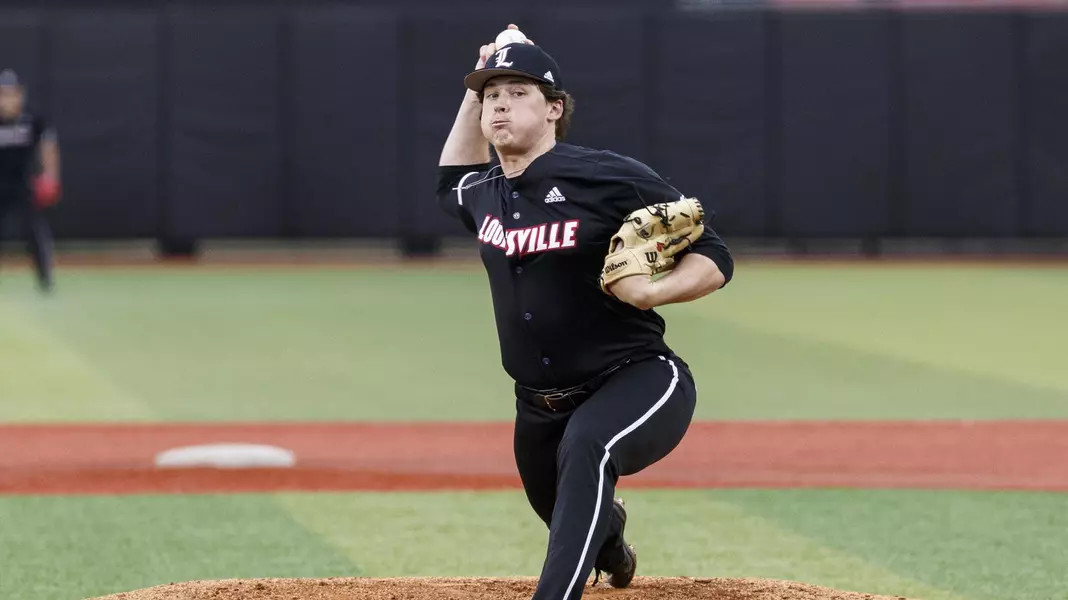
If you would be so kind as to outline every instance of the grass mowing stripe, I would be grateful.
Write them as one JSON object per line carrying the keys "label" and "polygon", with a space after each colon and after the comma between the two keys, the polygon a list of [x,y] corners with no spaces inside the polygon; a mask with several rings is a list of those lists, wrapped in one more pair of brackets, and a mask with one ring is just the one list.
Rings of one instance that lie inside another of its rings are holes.
{"label": "grass mowing stripe", "polygon": [[369,576],[537,576],[544,558],[547,530],[530,509],[523,494],[514,492],[489,493],[463,492],[419,493],[290,493],[277,495],[276,499],[296,520],[343,552]]}
{"label": "grass mowing stripe", "polygon": [[[238,269],[217,271],[72,272],[59,295],[45,303],[25,297],[22,305],[83,353],[91,354],[94,365],[146,399],[161,418],[180,420],[293,420],[442,418],[441,405],[451,406],[447,417],[459,420],[506,419],[514,412],[511,389],[502,370],[486,294],[474,272],[450,277],[431,271],[272,271]],[[425,307],[425,291],[437,288],[436,309],[452,315],[444,321]],[[456,353],[458,339],[467,350]],[[432,370],[437,377],[420,376]]]}
{"label": "grass mowing stripe", "polygon": [[151,410],[96,367],[87,356],[39,323],[31,311],[20,310],[19,305],[0,297],[0,379],[3,383],[0,393],[0,421],[99,420],[147,419],[151,417]]}
{"label": "grass mowing stripe", "polygon": [[[668,576],[689,575],[724,577],[758,577],[801,581],[840,589],[932,600],[963,600],[959,596],[913,578],[900,571],[893,571],[864,558],[823,544],[819,539],[792,532],[774,521],[747,512],[743,506],[723,501],[717,492],[699,491],[622,491],[617,494],[626,498],[632,519],[628,522],[628,540],[638,548],[642,573]],[[761,492],[775,497],[777,491]]]}
{"label": "grass mowing stripe", "polygon": [[[488,493],[402,493],[88,497],[0,497],[0,520],[4,525],[0,557],[0,597],[46,599],[80,597],[186,579],[259,576],[537,575],[543,557],[546,532],[519,491]],[[799,580],[834,587],[936,600],[971,598],[1058,598],[1065,585],[1058,567],[1064,563],[1065,498],[1055,494],[962,494],[947,492],[745,490],[643,491],[622,489],[632,515],[627,538],[639,548],[643,575],[749,576]],[[989,533],[975,530],[989,524]]]}
{"label": "grass mowing stripe", "polygon": [[[281,494],[277,498],[295,518],[345,552],[368,576],[477,575],[538,575],[544,556],[547,531],[527,504],[522,492],[448,493]],[[956,596],[900,575],[776,526],[773,522],[746,512],[703,491],[623,491],[631,514],[627,538],[638,547],[642,575],[745,576],[793,579],[859,591],[903,594],[933,600],[961,600]]]}
{"label": "grass mowing stripe", "polygon": [[876,266],[812,267],[757,265],[747,270],[749,276],[735,281],[744,291],[723,294],[718,303],[699,303],[685,306],[753,329],[834,343],[863,351],[1024,384],[1068,391],[1068,376],[1062,361],[1065,328],[1056,326],[1068,301],[1068,269],[980,268],[880,268]]}
{"label": "grass mowing stripe", "polygon": [[[27,420],[42,418],[217,420],[394,420],[509,420],[514,414],[510,383],[501,366],[485,275],[476,268],[266,270],[254,268],[210,269],[62,270],[57,296],[38,298],[25,274],[13,290],[5,276],[1,298],[82,358],[71,379],[42,369],[37,357],[9,352],[4,362],[21,387],[82,379],[86,368],[145,404],[140,410],[113,398],[57,401],[33,398],[9,385],[0,385],[0,418]],[[698,406],[698,418],[1068,418],[1067,376],[1059,363],[1061,334],[1047,324],[1060,322],[1057,307],[1068,303],[1068,270],[1013,270],[778,266],[747,264],[728,288],[701,302],[664,307],[669,341],[693,367],[704,395]],[[426,289],[435,289],[435,306],[450,316],[446,320],[425,308]],[[1024,307],[1002,318],[1004,305]]]}
{"label": "grass mowing stripe", "polygon": [[715,496],[753,515],[759,515],[786,529],[887,569],[908,575],[928,584],[976,599],[993,600],[1044,600],[1068,598],[1068,537],[1068,494],[1017,492],[971,492],[896,490],[786,490],[772,494],[759,490],[715,491]]}
{"label": "grass mowing stripe", "polygon": [[706,382],[711,393],[699,394],[696,419],[817,419],[830,415],[837,419],[983,419],[1068,417],[1068,405],[1063,391],[1018,383],[994,376],[986,376],[861,350],[836,343],[790,334],[775,334],[699,315],[688,317],[691,323],[696,319],[705,321],[702,327],[706,337],[718,340],[715,345],[691,336],[674,336],[669,341],[691,365],[702,365],[695,373],[700,391]]}
{"label": "grass mowing stripe", "polygon": [[215,495],[193,496],[168,496],[0,497],[0,599],[65,600],[95,596],[173,582],[197,579],[350,575],[355,571],[350,561],[295,522],[266,495]]}

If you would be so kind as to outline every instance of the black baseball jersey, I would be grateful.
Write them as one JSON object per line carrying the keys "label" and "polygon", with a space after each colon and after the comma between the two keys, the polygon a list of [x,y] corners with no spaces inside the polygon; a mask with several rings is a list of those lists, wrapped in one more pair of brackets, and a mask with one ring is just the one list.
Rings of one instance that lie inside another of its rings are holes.
{"label": "black baseball jersey", "polygon": [[25,112],[13,120],[8,121],[0,120],[0,195],[13,193],[22,194],[27,190],[29,179],[37,164],[37,150],[41,140],[54,135],[43,118]]}
{"label": "black baseball jersey", "polygon": [[[611,239],[629,213],[647,204],[677,200],[683,195],[642,162],[614,153],[560,143],[533,161],[520,176],[504,178],[499,164],[439,167],[438,199],[443,210],[459,219],[481,242],[480,255],[488,274],[504,369],[518,384],[537,389],[563,388],[583,383],[621,360],[671,352],[664,341],[665,321],[653,310],[643,311],[602,292],[598,282]],[[713,259],[729,282],[734,264],[727,247],[707,223],[714,213],[706,204],[706,225],[703,235],[685,252],[694,251]]]}

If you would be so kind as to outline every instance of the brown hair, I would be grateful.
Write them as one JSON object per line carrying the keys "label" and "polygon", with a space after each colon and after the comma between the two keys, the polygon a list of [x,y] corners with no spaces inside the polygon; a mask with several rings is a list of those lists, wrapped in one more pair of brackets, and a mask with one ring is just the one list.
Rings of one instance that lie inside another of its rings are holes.
{"label": "brown hair", "polygon": [[539,83],[538,86],[546,100],[552,102],[559,100],[563,101],[563,111],[561,116],[555,123],[555,136],[557,141],[563,141],[569,129],[574,109],[574,99],[569,93],[563,90],[558,90],[547,84]]}
{"label": "brown hair", "polygon": [[[574,98],[567,92],[562,90],[558,90],[548,84],[539,82],[535,82],[542,94],[548,102],[563,101],[563,111],[561,116],[555,123],[555,137],[557,141],[563,141],[565,138],[571,123],[572,116],[574,111]],[[480,103],[483,101],[483,94],[481,90],[476,94]]]}

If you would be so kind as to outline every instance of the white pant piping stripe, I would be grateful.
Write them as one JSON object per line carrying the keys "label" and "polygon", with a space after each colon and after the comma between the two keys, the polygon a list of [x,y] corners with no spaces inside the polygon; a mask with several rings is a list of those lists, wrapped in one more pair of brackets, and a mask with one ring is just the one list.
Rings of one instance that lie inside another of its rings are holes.
{"label": "white pant piping stripe", "polygon": [[597,498],[590,527],[587,536],[576,570],[562,600],[567,600],[578,580],[582,570],[582,566],[588,553],[598,518],[603,494],[603,487],[605,467],[610,457],[611,448],[622,438],[630,433],[645,422],[658,410],[663,406],[674,391],[678,381],[678,371],[675,364],[661,356],[660,360],[665,360],[671,367],[673,374],[671,381],[664,395],[645,413],[636,421],[615,436],[606,444],[605,453],[600,463],[599,468]]}

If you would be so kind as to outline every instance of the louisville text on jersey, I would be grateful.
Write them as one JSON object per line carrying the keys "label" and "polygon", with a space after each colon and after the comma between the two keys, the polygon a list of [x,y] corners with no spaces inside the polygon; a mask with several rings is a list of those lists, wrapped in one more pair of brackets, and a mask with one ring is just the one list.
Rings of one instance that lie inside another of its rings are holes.
{"label": "louisville text on jersey", "polygon": [[530,254],[576,247],[576,235],[579,225],[579,220],[547,223],[519,229],[505,229],[497,218],[487,214],[478,235],[478,240],[504,250],[507,257],[517,254],[524,256]]}

